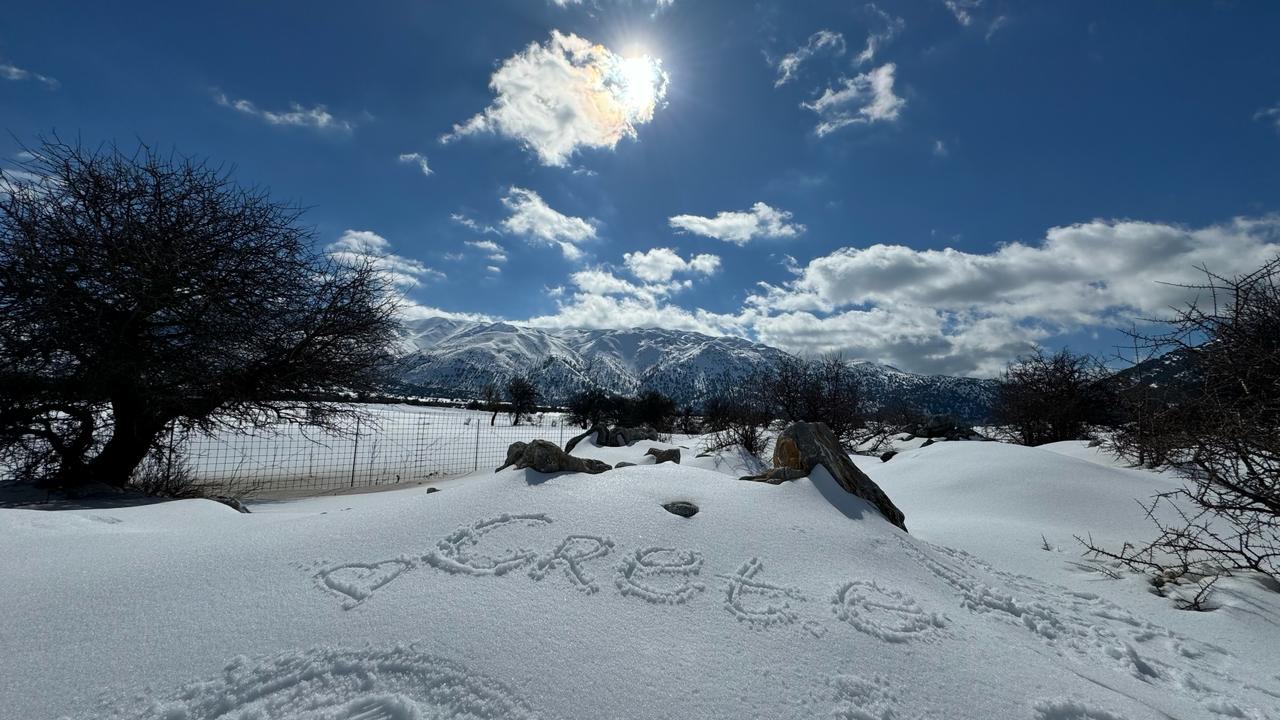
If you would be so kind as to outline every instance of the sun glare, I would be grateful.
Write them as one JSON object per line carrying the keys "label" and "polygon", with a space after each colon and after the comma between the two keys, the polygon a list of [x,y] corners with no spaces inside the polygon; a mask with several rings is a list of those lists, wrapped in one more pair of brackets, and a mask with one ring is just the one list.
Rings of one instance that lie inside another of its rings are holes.
{"label": "sun glare", "polygon": [[646,117],[652,114],[653,110],[665,94],[667,81],[667,77],[659,61],[646,54],[638,54],[618,60],[616,71],[616,90],[618,99],[632,117]]}

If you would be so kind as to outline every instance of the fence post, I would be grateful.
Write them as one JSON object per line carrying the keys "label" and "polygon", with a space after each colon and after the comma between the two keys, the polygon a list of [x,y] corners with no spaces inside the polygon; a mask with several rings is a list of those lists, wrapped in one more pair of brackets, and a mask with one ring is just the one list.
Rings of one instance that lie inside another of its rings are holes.
{"label": "fence post", "polygon": [[473,472],[478,471],[478,462],[480,439],[480,433],[481,423],[478,419],[476,423],[476,427],[474,453]]}
{"label": "fence post", "polygon": [[164,476],[167,481],[172,479],[174,453],[175,451],[175,429],[176,421],[170,421],[169,428],[168,448],[166,466]]}
{"label": "fence post", "polygon": [[354,488],[360,435],[360,417],[357,415],[356,419],[352,461],[350,480],[350,487]]}

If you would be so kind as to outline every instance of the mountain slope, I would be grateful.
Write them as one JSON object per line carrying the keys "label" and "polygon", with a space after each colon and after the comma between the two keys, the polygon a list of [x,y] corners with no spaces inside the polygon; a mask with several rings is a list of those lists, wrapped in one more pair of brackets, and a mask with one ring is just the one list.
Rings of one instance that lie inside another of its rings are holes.
{"label": "mountain slope", "polygon": [[[486,323],[430,318],[408,322],[403,329],[401,379],[412,391],[434,396],[475,397],[487,382],[501,382],[521,372],[533,373],[547,401],[560,402],[581,389],[596,386],[627,396],[654,389],[675,398],[679,404],[699,405],[718,383],[737,382],[775,364],[787,354],[778,349],[735,337],[713,337],[693,332],[647,328],[619,330],[554,330],[520,327],[504,323]],[[950,413],[971,421],[982,420],[990,409],[992,382],[969,378],[918,375],[875,363],[857,362],[853,368],[859,373],[869,409],[890,405],[906,405],[931,413]]]}

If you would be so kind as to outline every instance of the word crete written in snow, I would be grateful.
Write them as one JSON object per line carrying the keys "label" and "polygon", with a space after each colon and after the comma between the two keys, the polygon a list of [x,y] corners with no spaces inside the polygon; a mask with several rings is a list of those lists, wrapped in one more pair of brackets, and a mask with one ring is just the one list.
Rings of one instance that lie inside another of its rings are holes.
{"label": "word crete written in snow", "polygon": [[[601,590],[600,576],[611,572],[617,593],[655,605],[683,605],[706,593],[703,554],[695,550],[666,547],[646,547],[626,552],[610,568],[606,560],[617,552],[617,544],[610,537],[573,533],[544,551],[505,547],[500,538],[505,528],[550,526],[555,523],[547,514],[504,514],[462,527],[440,540],[433,549],[419,559],[403,558],[367,563],[346,563],[324,569],[315,575],[319,586],[343,599],[344,610],[360,606],[405,573],[423,565],[466,577],[498,577],[527,569],[527,577],[540,582],[559,570],[572,588],[589,595]],[[888,642],[902,643],[947,625],[941,614],[924,611],[917,602],[898,590],[887,590],[873,582],[854,580],[841,584],[832,601],[836,617],[859,631]],[[798,607],[810,599],[800,588],[769,583],[761,578],[766,567],[760,558],[752,557],[731,572],[713,576],[723,583],[723,607],[734,619],[758,626],[789,625],[802,619]],[[817,637],[825,633],[815,618],[804,621],[804,629]]]}

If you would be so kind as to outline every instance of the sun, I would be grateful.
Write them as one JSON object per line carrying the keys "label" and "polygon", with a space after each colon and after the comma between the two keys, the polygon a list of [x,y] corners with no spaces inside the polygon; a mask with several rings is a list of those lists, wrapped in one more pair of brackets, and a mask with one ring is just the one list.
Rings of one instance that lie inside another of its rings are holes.
{"label": "sun", "polygon": [[615,70],[615,91],[617,99],[630,117],[648,119],[665,95],[668,80],[660,62],[647,54],[636,54],[631,56],[618,58]]}

